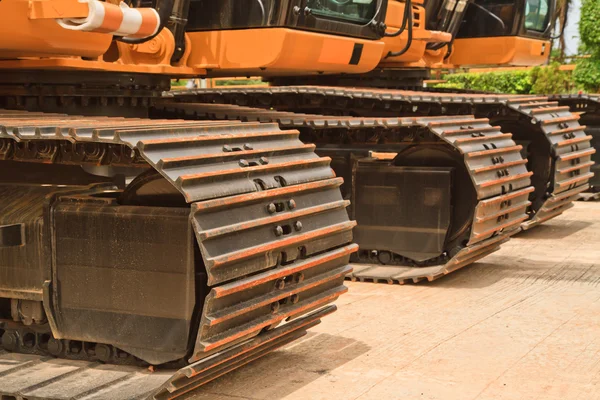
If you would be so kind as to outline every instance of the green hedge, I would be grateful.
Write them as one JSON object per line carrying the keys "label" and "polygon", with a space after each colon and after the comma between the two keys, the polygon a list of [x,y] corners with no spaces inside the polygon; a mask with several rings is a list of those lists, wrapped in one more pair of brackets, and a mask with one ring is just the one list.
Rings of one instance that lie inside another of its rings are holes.
{"label": "green hedge", "polygon": [[218,80],[214,82],[216,82],[216,86],[237,86],[254,85],[258,85],[262,83],[262,79],[238,79],[234,80]]}
{"label": "green hedge", "polygon": [[514,94],[545,94],[564,93],[572,91],[573,85],[570,74],[559,69],[560,65],[556,63],[546,67],[537,67],[527,70],[514,70],[480,73],[465,73],[449,74],[443,77],[447,82],[436,85],[435,87],[456,89],[464,89],[488,92]]}

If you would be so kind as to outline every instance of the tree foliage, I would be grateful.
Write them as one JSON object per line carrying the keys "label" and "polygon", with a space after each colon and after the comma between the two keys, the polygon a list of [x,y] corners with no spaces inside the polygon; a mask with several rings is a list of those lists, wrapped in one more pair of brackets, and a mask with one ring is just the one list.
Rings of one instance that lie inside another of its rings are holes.
{"label": "tree foliage", "polygon": [[592,92],[596,92],[600,91],[600,1],[596,0],[582,0],[581,17],[579,24],[580,39],[582,43],[581,51],[589,55],[589,58],[585,58],[578,60],[576,68],[574,72],[574,80],[587,91]]}
{"label": "tree foliage", "polygon": [[592,57],[578,60],[576,68],[573,74],[574,81],[589,93],[596,93],[600,92],[600,57],[590,56]]}
{"label": "tree foliage", "polygon": [[582,0],[581,17],[579,25],[580,40],[590,52],[596,54],[600,53],[600,2],[597,0]]}

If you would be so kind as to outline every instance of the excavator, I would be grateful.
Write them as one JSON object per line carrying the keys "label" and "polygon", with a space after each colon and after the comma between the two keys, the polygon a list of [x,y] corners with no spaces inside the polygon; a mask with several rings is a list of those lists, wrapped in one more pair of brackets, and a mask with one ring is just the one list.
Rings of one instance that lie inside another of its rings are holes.
{"label": "excavator", "polygon": [[[420,87],[432,67],[454,64],[514,65],[543,63],[550,53],[548,16],[554,6],[547,0],[404,1],[366,0],[141,0],[122,2],[91,0],[1,0],[0,5],[0,395],[1,399],[171,399],[184,394],[301,337],[335,309],[334,301],[346,291],[345,278],[399,283],[440,277],[490,254],[519,230],[535,226],[563,212],[589,184],[592,148],[576,115],[544,97],[425,91]],[[258,75],[270,80],[270,87],[170,92],[171,78]],[[352,271],[350,260],[362,262]]]}
{"label": "excavator", "polygon": [[[361,249],[350,258],[354,263],[353,280],[393,283],[434,279],[471,263],[497,249],[501,241],[519,230],[532,228],[563,213],[582,192],[589,189],[595,151],[576,114],[571,113],[566,105],[542,96],[519,96],[428,90],[422,87],[432,69],[477,66],[528,66],[545,64],[550,56],[552,28],[550,20],[556,5],[548,0],[409,1],[388,3],[382,36],[379,41],[383,46],[376,67],[366,72],[327,73],[323,69],[311,74],[286,76],[273,72],[266,77],[271,86],[263,88],[227,87],[186,92],[174,91],[161,110],[183,118],[248,120],[276,122],[283,127],[299,129],[306,140],[316,143],[318,153],[332,158],[332,165],[338,176],[344,177],[343,196],[351,201],[350,216],[358,222],[354,237]],[[434,139],[419,137],[414,126],[406,127],[404,135],[396,124],[413,124],[409,121],[391,121],[385,118],[411,117],[415,121],[425,117],[469,116],[458,123],[454,120],[426,121],[429,127],[437,126]],[[301,11],[317,20],[322,11],[308,3]],[[270,68],[266,63],[263,71],[242,69],[237,75],[264,75]],[[277,113],[322,115],[319,127],[305,117]],[[350,62],[360,61],[358,45],[344,57]],[[344,2],[347,19],[358,9],[356,2]],[[453,169],[446,179],[431,167]],[[344,6],[319,1],[330,10]],[[221,35],[234,35],[236,31],[221,30]],[[216,71],[212,75],[220,76],[228,73]],[[371,120],[347,120],[353,117]],[[340,129],[348,131],[340,136]]]}

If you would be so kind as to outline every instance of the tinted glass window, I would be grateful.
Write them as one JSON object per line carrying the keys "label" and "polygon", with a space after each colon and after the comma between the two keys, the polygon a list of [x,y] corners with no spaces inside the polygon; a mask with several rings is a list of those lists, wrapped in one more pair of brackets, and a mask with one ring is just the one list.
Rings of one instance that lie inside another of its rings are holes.
{"label": "tinted glass window", "polygon": [[548,25],[550,15],[549,14],[549,0],[526,0],[525,17],[525,25],[526,29],[540,32],[544,32]]}
{"label": "tinted glass window", "polygon": [[201,29],[205,30],[232,29],[262,27],[282,25],[281,17],[281,1],[277,0],[191,0],[190,5],[188,19],[187,30],[192,31]]}
{"label": "tinted glass window", "polygon": [[376,0],[307,0],[307,6],[313,15],[343,21],[362,24],[366,24],[374,18],[377,11],[377,4]]}
{"label": "tinted glass window", "polygon": [[489,37],[511,35],[515,16],[515,0],[477,0],[469,5],[457,37],[459,38],[478,37]]}
{"label": "tinted glass window", "polygon": [[277,27],[283,27],[314,31],[325,33],[342,35],[346,37],[358,37],[370,39],[378,39],[382,36],[369,22],[384,22],[387,2],[383,0],[191,0],[186,31],[222,30]]}

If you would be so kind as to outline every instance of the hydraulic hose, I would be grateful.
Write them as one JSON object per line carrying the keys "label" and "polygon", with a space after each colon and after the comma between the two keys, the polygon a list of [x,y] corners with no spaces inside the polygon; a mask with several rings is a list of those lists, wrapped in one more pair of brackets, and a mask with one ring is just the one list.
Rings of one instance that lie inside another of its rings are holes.
{"label": "hydraulic hose", "polygon": [[412,11],[411,0],[406,0],[405,5],[404,13],[403,14],[403,18],[401,26],[396,32],[389,34],[387,32],[382,36],[387,37],[396,37],[400,35],[404,32],[406,28],[409,15],[409,13],[412,17]]}
{"label": "hydraulic hose", "polygon": [[410,48],[412,44],[413,38],[413,21],[412,4],[412,0],[406,0],[406,6],[409,11],[408,16],[408,28],[407,26],[408,32],[408,37],[407,42],[405,46],[402,50],[395,52],[388,52],[385,58],[393,57],[397,57],[402,55],[406,53]]}

